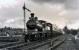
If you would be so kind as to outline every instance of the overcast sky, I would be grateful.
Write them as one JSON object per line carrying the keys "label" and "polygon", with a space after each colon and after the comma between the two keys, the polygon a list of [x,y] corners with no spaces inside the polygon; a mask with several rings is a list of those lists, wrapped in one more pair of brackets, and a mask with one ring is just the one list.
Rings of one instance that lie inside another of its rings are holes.
{"label": "overcast sky", "polygon": [[[78,7],[79,3],[79,0],[0,0],[0,27],[8,26],[13,27],[18,27],[22,28],[23,26],[23,12],[22,7],[25,1],[26,5],[26,7],[30,9],[30,10],[36,14],[34,15],[38,17],[38,19],[42,19],[48,22],[50,22],[57,25],[59,28],[62,28],[66,25],[68,25],[69,28],[75,28],[75,29],[79,28],[79,5]],[[26,20],[28,20],[30,15],[29,16],[30,13],[26,11]]]}

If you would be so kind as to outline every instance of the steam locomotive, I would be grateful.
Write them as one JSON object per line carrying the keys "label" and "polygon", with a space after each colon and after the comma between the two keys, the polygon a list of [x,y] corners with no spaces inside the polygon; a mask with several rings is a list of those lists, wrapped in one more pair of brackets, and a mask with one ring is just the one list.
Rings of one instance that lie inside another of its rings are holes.
{"label": "steam locomotive", "polygon": [[[53,36],[53,31],[52,24],[50,23],[45,22],[47,21],[42,20],[38,20],[38,18],[36,17],[34,17],[34,13],[31,13],[31,17],[29,17],[29,19],[26,24],[27,30],[27,35],[26,33],[24,40],[25,38],[25,42],[29,41],[27,40],[31,41],[42,40],[50,38],[54,37]],[[57,33],[57,32],[56,31],[56,33]]]}
{"label": "steam locomotive", "polygon": [[[0,41],[10,41],[10,42],[14,42],[14,41],[22,41],[22,40],[25,40],[26,43],[27,41],[42,41],[42,40],[46,40],[46,39],[52,38],[61,35],[62,33],[61,32],[58,32],[53,30],[53,27],[51,23],[49,23],[43,20],[38,20],[38,18],[34,16],[34,13],[31,13],[31,17],[29,17],[29,20],[26,22],[27,32],[25,32],[24,34],[23,33],[24,31],[23,30],[21,36],[19,36],[19,34],[18,34],[18,36],[16,35],[15,34],[19,33],[19,32],[15,32],[13,31],[14,34],[12,35],[12,31],[11,32],[8,32],[8,31],[7,32],[5,31],[0,32],[0,35],[1,33],[3,34],[4,32],[6,32],[5,34],[7,35],[3,36],[2,35],[0,36]],[[6,30],[8,30],[7,27]],[[22,37],[22,35],[25,35]],[[5,28],[4,28],[5,29]],[[3,33],[2,33],[3,32]],[[11,35],[10,34],[11,34]],[[24,37],[24,38],[23,38]]]}

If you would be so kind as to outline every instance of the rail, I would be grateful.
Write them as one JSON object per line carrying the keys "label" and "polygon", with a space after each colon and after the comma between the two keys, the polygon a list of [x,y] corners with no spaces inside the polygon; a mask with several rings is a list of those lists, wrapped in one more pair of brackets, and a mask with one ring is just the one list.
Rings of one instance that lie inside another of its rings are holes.
{"label": "rail", "polygon": [[54,38],[54,39],[49,39],[45,41],[43,41],[33,44],[29,45],[23,48],[27,48],[24,50],[32,50],[36,49],[45,45],[49,45],[51,42],[51,40],[53,41],[52,42],[57,40],[58,39],[60,38],[58,37],[62,37],[61,36]]}
{"label": "rail", "polygon": [[[53,44],[49,48],[48,50],[53,50],[59,46],[62,45],[62,43],[64,43],[65,39],[64,37],[62,40],[56,40],[56,41],[52,41],[51,43]],[[56,43],[55,42],[56,42]],[[55,44],[54,43],[55,43]]]}
{"label": "rail", "polygon": [[[13,49],[17,49],[25,47],[26,49],[27,50],[32,49],[32,50],[37,48],[51,43],[51,39],[47,39],[49,40],[38,41],[26,43],[22,42],[18,42],[18,43],[15,42],[11,44],[10,42],[10,44],[2,45],[1,44],[0,49],[3,49],[1,48],[9,50]],[[58,37],[52,39],[52,42],[56,41],[58,39],[60,39],[58,38],[62,36],[58,36]],[[1,47],[2,46],[4,47]]]}

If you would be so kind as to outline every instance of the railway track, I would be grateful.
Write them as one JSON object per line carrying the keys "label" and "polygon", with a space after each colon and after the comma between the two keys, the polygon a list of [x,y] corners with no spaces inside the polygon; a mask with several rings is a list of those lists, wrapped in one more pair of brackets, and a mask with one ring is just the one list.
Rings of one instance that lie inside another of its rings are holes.
{"label": "railway track", "polygon": [[[24,49],[27,50],[31,49],[32,50],[37,48],[51,43],[51,39],[47,39],[49,40],[38,41],[26,43],[24,42],[16,42],[7,44],[1,45],[0,44],[0,49],[11,50],[18,50],[26,48]],[[52,42],[57,40],[57,38],[58,40],[60,36],[55,38],[52,40]]]}
{"label": "railway track", "polygon": [[37,45],[35,44],[41,42],[39,41],[34,41],[36,42],[32,42],[26,43],[26,42],[16,45],[9,47],[6,48],[10,50],[13,49],[17,49],[21,48],[25,46],[33,45]]}
{"label": "railway track", "polygon": [[7,50],[19,48],[26,46],[31,45],[35,43],[41,42],[43,41],[35,41],[33,42],[28,42],[30,43],[22,42],[16,42],[4,43],[1,45],[0,44],[0,49],[5,49],[3,50],[9,49]]}
{"label": "railway track", "polygon": [[[49,45],[51,42],[51,39],[48,39],[48,40],[36,42],[30,44],[26,46],[25,44],[22,46],[23,45],[19,46],[21,45],[10,47],[9,48],[10,50],[13,49],[19,50],[17,49],[26,50],[31,50],[36,49],[40,47],[45,45]],[[55,37],[57,38],[52,39],[52,41],[57,41],[55,40],[59,39],[59,37]]]}
{"label": "railway track", "polygon": [[[34,50],[40,47],[47,45],[49,46],[49,44],[51,44],[51,39],[48,40],[37,44],[38,45],[33,45],[25,47],[26,49],[24,50]],[[56,45],[55,43],[56,46],[52,48],[56,48],[55,47],[64,42],[65,39],[64,39],[60,41],[57,41],[62,38],[56,37],[58,38],[54,38],[52,41],[53,42],[57,42],[55,41],[60,42]],[[40,50],[40,49],[39,48],[39,50]]]}
{"label": "railway track", "polygon": [[58,39],[55,41],[51,41],[52,44],[54,44],[50,46],[48,50],[53,50],[57,48],[58,46],[62,45],[65,41],[65,37],[62,39]]}
{"label": "railway track", "polygon": [[16,45],[24,43],[25,42],[11,42],[9,43],[5,43],[1,45],[0,44],[0,49],[5,48]]}
{"label": "railway track", "polygon": [[[16,49],[16,50],[24,48],[26,48],[26,50],[35,48],[41,46],[41,44],[39,45],[36,44],[42,43],[48,41],[46,40],[44,41],[38,41],[27,43],[23,43],[15,46],[7,47],[8,50]],[[42,45],[44,45],[43,43]]]}

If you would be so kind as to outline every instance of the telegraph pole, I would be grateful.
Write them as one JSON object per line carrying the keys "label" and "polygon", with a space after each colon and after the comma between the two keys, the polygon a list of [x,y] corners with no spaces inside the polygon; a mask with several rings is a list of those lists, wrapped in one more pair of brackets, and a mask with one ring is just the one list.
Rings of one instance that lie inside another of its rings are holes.
{"label": "telegraph pole", "polygon": [[[26,12],[24,11],[28,10],[26,11],[31,12],[31,10],[27,9],[25,5],[25,2],[23,7],[24,15],[24,20],[23,18],[24,26],[24,33],[22,34],[26,35],[24,34],[26,33]],[[24,41],[26,42],[26,36],[25,36],[24,35],[24,40],[25,39]]]}
{"label": "telegraph pole", "polygon": [[30,11],[27,7],[26,9],[25,2],[23,7],[24,15],[24,32],[25,34],[26,26],[26,14],[25,10],[28,10],[26,11],[31,12],[31,9]]}
{"label": "telegraph pole", "polygon": [[25,30],[26,26],[25,27],[26,20],[25,13],[26,15],[25,10],[25,2],[23,7],[24,15],[24,32],[25,34]]}

